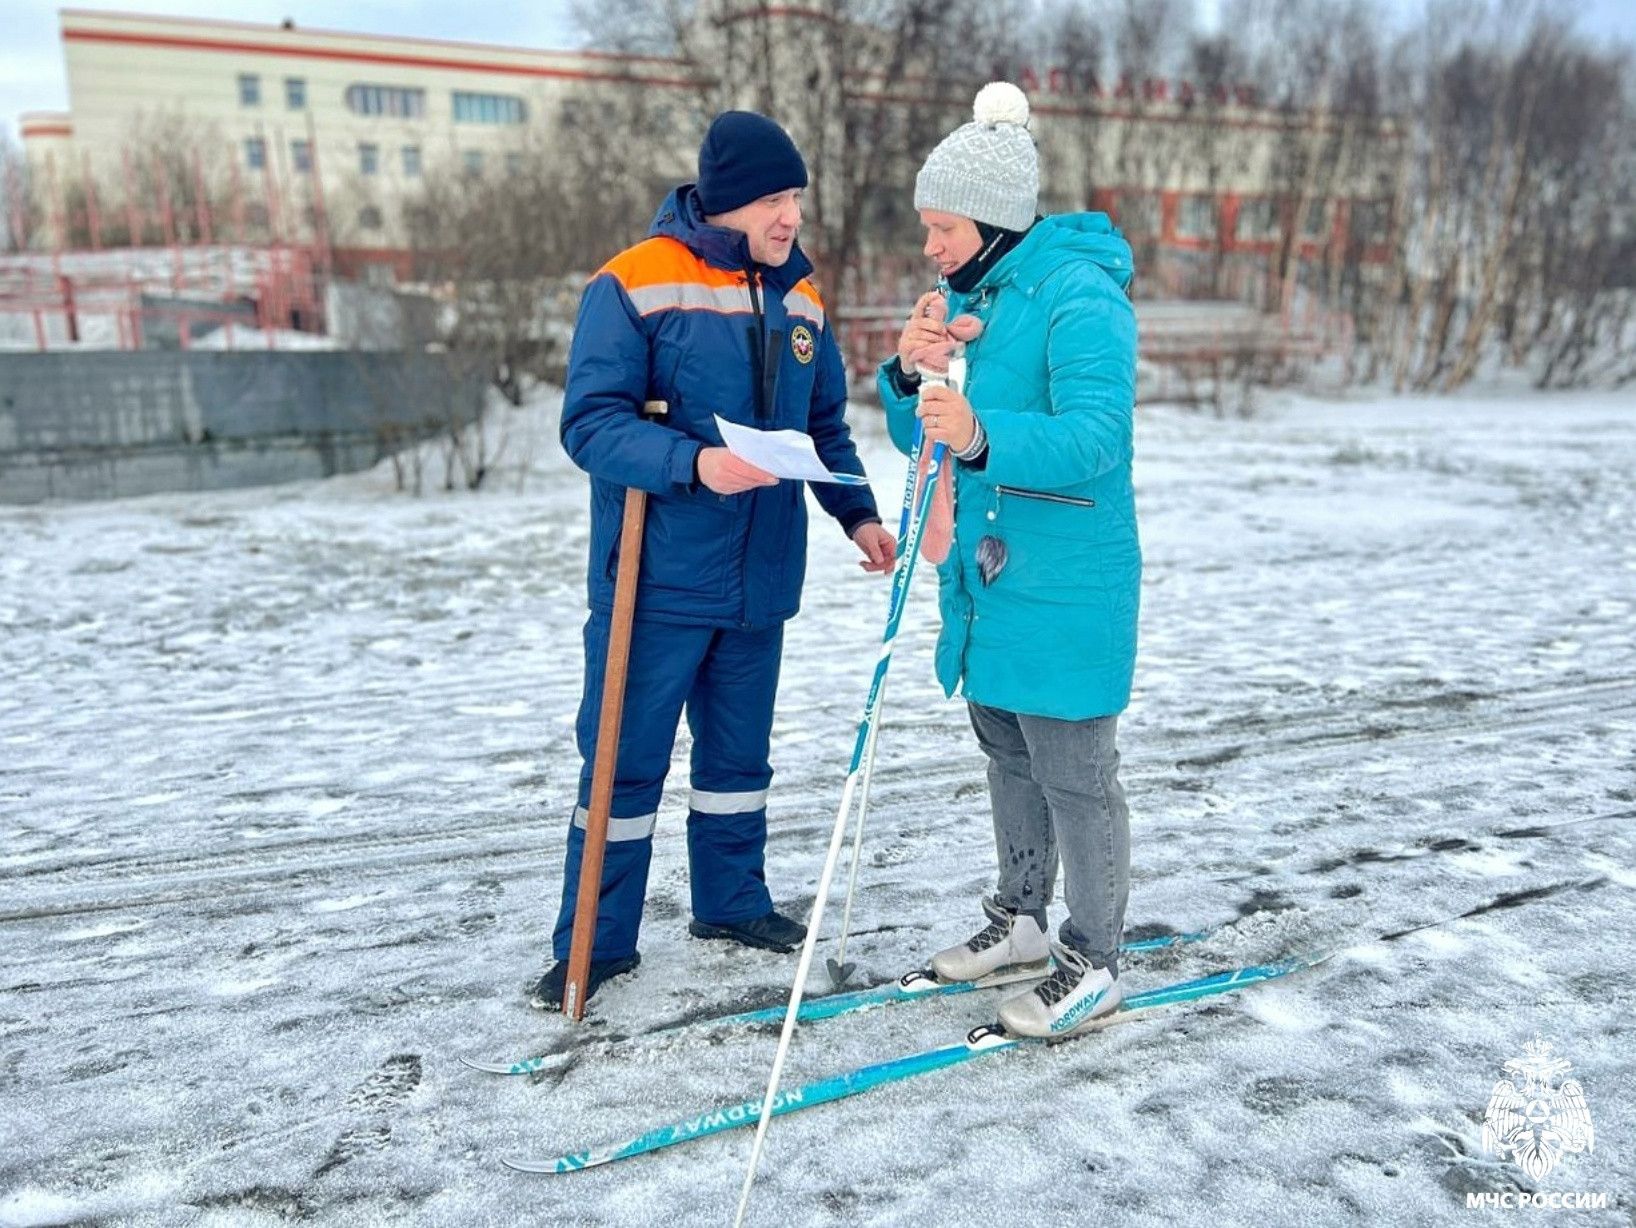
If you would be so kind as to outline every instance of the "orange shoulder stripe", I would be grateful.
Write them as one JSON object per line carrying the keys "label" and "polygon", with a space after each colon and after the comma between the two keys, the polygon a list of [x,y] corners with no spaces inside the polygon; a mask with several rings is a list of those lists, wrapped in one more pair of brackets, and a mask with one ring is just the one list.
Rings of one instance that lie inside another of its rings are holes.
{"label": "orange shoulder stripe", "polygon": [[742,275],[712,267],[697,257],[681,242],[665,236],[657,236],[648,239],[615,256],[600,270],[616,277],[628,291],[652,286],[688,283],[714,288],[744,285]]}

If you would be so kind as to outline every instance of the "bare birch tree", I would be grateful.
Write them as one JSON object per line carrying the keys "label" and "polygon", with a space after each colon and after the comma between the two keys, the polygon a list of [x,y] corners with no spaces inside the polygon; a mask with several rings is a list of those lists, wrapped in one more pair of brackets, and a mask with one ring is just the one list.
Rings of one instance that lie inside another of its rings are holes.
{"label": "bare birch tree", "polygon": [[31,206],[26,163],[19,148],[13,143],[6,128],[0,124],[0,250],[13,251],[22,249],[26,241]]}
{"label": "bare birch tree", "polygon": [[[810,173],[803,241],[831,302],[846,303],[862,296],[863,253],[902,250],[887,239],[913,240],[912,182],[916,169],[937,139],[966,117],[976,86],[1019,63],[1030,7],[1024,0],[830,0],[799,11],[723,0],[635,0],[618,12],[581,5],[578,16],[594,44],[623,53],[670,54],[694,82],[693,149],[711,117],[724,109],[745,108],[761,111],[788,127],[802,151]],[[677,135],[670,148],[689,145],[686,133]]]}

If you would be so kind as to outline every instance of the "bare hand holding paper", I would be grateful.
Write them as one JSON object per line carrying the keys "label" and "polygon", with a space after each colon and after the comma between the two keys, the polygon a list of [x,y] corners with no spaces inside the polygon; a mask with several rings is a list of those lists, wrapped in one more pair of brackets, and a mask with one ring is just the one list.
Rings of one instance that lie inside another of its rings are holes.
{"label": "bare hand holding paper", "polygon": [[803,432],[788,429],[763,431],[730,422],[717,415],[715,420],[725,445],[738,457],[778,477],[813,481],[867,486],[867,478],[858,475],[830,472],[818,457],[812,438]]}

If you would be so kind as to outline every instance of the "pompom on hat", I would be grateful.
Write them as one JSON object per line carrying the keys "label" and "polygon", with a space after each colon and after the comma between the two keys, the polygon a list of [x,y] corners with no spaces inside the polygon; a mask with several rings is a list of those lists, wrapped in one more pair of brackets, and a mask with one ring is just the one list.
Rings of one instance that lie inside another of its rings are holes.
{"label": "pompom on hat", "polygon": [[973,107],[974,121],[955,130],[934,148],[916,177],[914,207],[950,213],[1010,231],[1027,231],[1036,218],[1039,189],[1038,155],[1028,127],[1030,111],[1027,98],[1017,86],[1003,81],[986,84],[976,95]]}
{"label": "pompom on hat", "polygon": [[789,135],[775,121],[754,112],[730,111],[718,115],[710,125],[699,152],[699,170],[696,190],[702,211],[708,216],[726,213],[769,195],[808,185],[807,166]]}

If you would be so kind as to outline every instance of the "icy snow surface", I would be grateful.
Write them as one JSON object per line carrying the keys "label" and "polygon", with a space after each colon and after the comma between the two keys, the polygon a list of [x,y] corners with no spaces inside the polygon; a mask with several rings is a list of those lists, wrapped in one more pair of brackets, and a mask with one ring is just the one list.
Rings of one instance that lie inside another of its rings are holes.
{"label": "icy snow surface", "polygon": [[[545,956],[573,787],[586,519],[583,479],[559,453],[548,399],[514,422],[508,467],[483,494],[396,495],[388,471],[262,490],[0,511],[0,1225],[729,1224],[750,1147],[748,1130],[568,1177],[515,1175],[499,1159],[583,1149],[761,1092],[776,1033],[643,1040],[640,1033],[692,1015],[783,1001],[795,959],[688,938],[684,848],[685,733],[659,828],[639,974],[606,987],[578,1027],[525,1005]],[[1336,950],[1333,960],[1288,980],[1144,1018],[1053,1050],[1016,1050],[774,1122],[750,1218],[758,1225],[1273,1225],[1521,1222],[1522,1213],[1466,1210],[1467,1192],[1606,1192],[1608,1210],[1549,1214],[1552,1222],[1628,1224],[1635,1205],[1636,651],[1636,413],[1628,396],[1496,394],[1455,400],[1271,401],[1250,421],[1143,408],[1137,470],[1147,564],[1137,696],[1121,730],[1134,830],[1133,931],[1225,926],[1209,943],[1128,962],[1131,990],[1290,952]],[[981,762],[962,712],[932,682],[933,587],[922,574],[893,667],[850,950],[864,980],[887,979],[975,928],[993,867]],[[778,724],[770,883],[797,916],[810,910],[884,617],[887,584],[861,573],[832,521],[815,515],[805,612],[790,626]],[[1481,1148],[1482,1113],[1503,1065],[1540,1034],[1582,1080],[1597,1136],[1537,1185]],[[969,995],[811,1025],[797,1035],[785,1086],[957,1037],[992,1014],[994,997]],[[871,409],[853,411],[881,504],[895,509],[902,472]],[[478,1075],[456,1058],[511,1059],[554,1049],[578,1058],[540,1080]]]}

